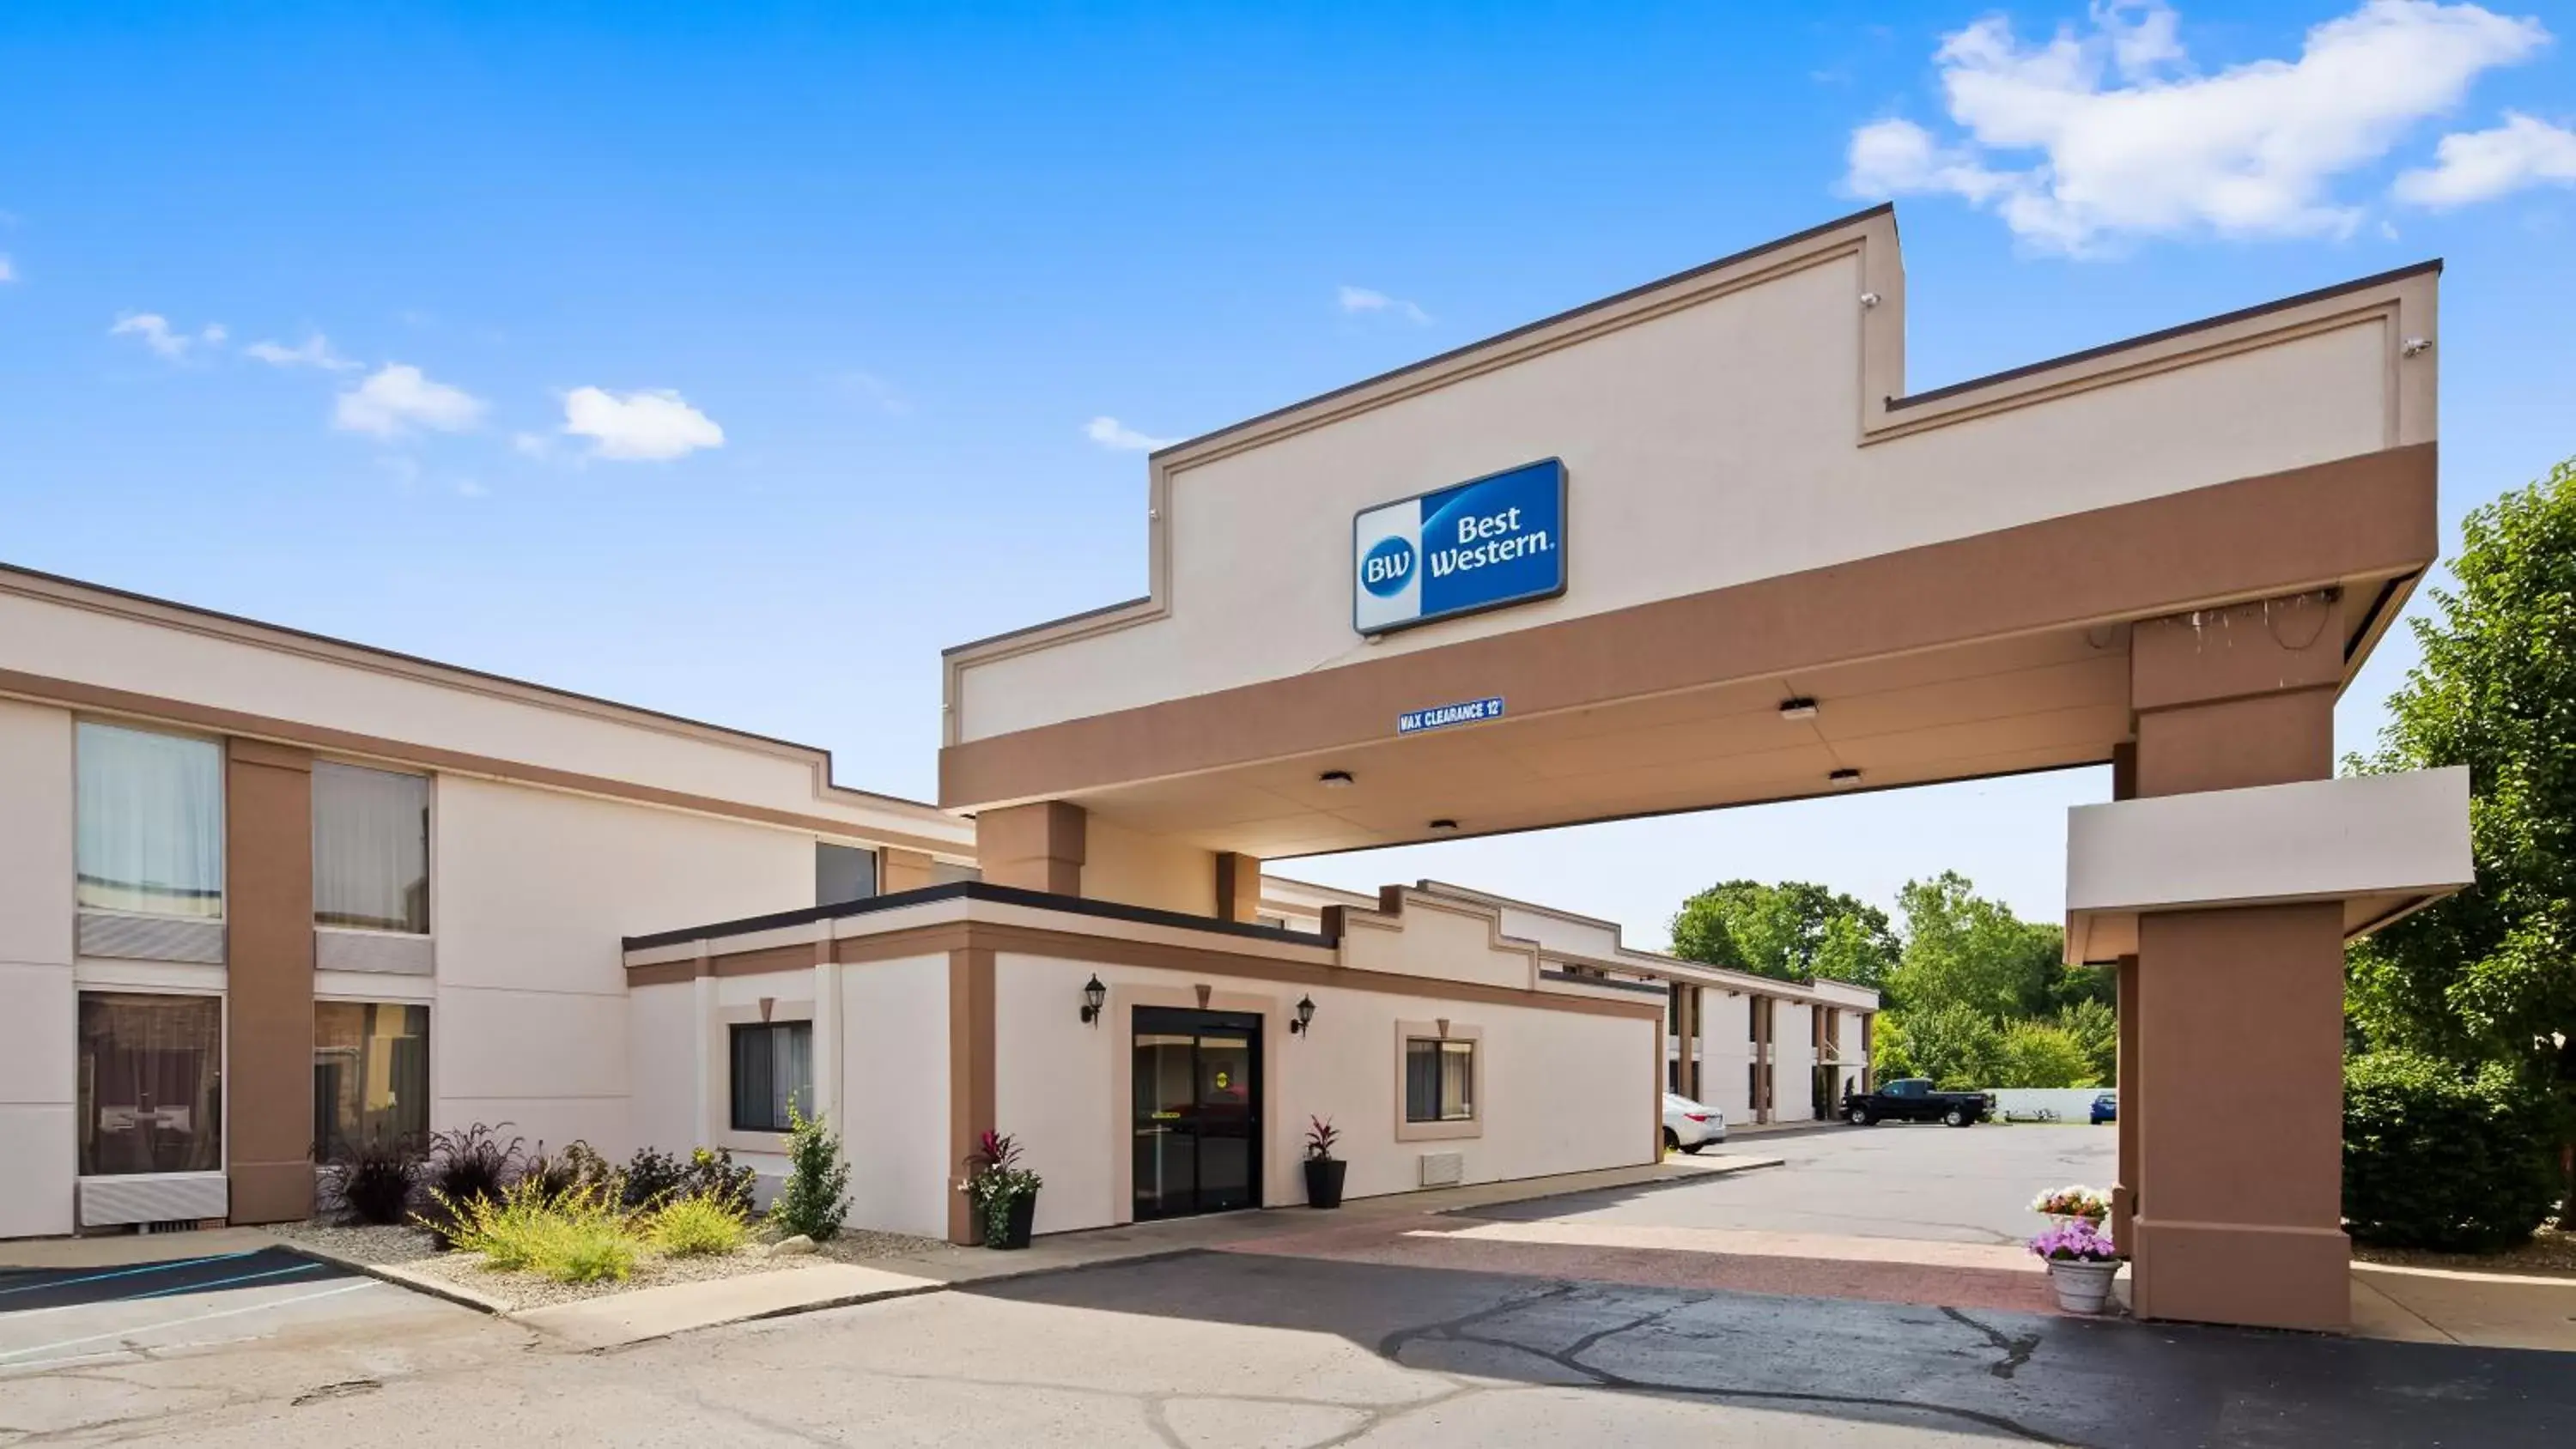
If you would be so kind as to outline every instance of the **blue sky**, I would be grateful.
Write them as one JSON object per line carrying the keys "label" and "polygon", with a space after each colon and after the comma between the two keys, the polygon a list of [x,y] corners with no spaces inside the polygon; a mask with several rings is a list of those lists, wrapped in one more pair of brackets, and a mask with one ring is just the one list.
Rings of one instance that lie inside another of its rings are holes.
{"label": "blue sky", "polygon": [[[2445,522],[2576,450],[2576,95],[2566,6],[2285,5],[1545,6],[415,6],[12,5],[0,34],[0,559],[829,746],[845,783],[925,797],[934,789],[939,647],[1142,592],[1144,441],[1188,436],[1896,195],[1909,273],[1909,381],[1922,388],[2437,255],[2447,258],[2442,342]],[[1289,870],[1356,886],[1432,873],[1618,917],[1651,942],[1681,893],[1725,876],[1809,876],[1887,900],[1905,878],[1955,865],[2036,917],[2059,909],[2063,806],[2105,794],[2100,771],[1306,862]],[[2344,746],[2364,744],[2410,650],[2387,647],[2341,713]]]}

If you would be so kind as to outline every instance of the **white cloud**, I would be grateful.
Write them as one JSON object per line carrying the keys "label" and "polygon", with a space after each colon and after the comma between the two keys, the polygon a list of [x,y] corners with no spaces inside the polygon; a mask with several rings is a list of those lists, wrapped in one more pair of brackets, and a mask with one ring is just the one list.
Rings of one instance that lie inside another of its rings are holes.
{"label": "white cloud", "polygon": [[2496,198],[2516,190],[2548,183],[2576,184],[2576,132],[2509,111],[2504,125],[2490,130],[2449,134],[2438,143],[2434,167],[2408,170],[2397,178],[2391,193],[2400,201],[2430,208],[2448,208]]}
{"label": "white cloud", "polygon": [[11,260],[7,255],[0,255],[0,284],[15,282],[18,278]]}
{"label": "white cloud", "polygon": [[310,334],[302,344],[291,348],[269,339],[247,345],[242,350],[245,355],[278,367],[309,366],[331,371],[355,370],[360,364],[333,352],[326,338],[317,332]]}
{"label": "white cloud", "polygon": [[714,421],[690,405],[675,391],[638,390],[621,396],[587,385],[566,394],[564,433],[593,439],[592,457],[614,460],[671,460],[698,450],[722,447],[724,432]]}
{"label": "white cloud", "polygon": [[1171,446],[1177,439],[1149,436],[1126,426],[1113,416],[1100,416],[1092,418],[1085,428],[1085,435],[1094,442],[1110,449],[1132,451],[1152,451]]}
{"label": "white cloud", "polygon": [[1425,310],[1412,301],[1395,298],[1376,290],[1345,284],[1338,288],[1338,306],[1344,314],[1384,313],[1400,316],[1418,324],[1427,324],[1432,320]]}
{"label": "white cloud", "polygon": [[2333,194],[2336,180],[2382,160],[2416,125],[2456,107],[2484,71],[2526,60],[2550,39],[2540,22],[2432,0],[2375,0],[2308,30],[2297,60],[2258,60],[2205,75],[2192,73],[2173,9],[2162,0],[2094,4],[2086,29],[2063,25],[2044,45],[2022,42],[2004,17],[1990,16],[1948,36],[1936,54],[1947,112],[1961,134],[1946,142],[1910,120],[1882,120],[1854,131],[1845,185],[1862,194],[1944,193],[1994,209],[2024,242],[2077,254],[2126,237],[2207,234],[2241,237],[2347,234],[2361,214]]}
{"label": "white cloud", "polygon": [[458,388],[430,380],[414,365],[389,363],[337,397],[334,424],[344,430],[365,433],[382,438],[397,438],[422,430],[448,432],[468,430],[479,422],[487,404]]}
{"label": "white cloud", "polygon": [[194,335],[175,330],[163,315],[152,313],[129,313],[121,316],[109,330],[110,336],[134,336],[157,355],[172,361],[184,360],[194,348],[200,345],[211,347],[220,345],[229,333],[221,324],[209,324]]}

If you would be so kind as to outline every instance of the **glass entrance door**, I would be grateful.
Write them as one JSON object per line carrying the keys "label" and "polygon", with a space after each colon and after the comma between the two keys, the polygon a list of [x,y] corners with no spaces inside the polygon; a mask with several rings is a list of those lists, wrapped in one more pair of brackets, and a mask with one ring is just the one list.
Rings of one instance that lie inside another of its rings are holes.
{"label": "glass entrance door", "polygon": [[1132,1081],[1134,1105],[1134,1217],[1141,1220],[1252,1207],[1260,1202],[1259,1060],[1260,1024],[1256,1015],[1139,1007],[1134,1011]]}

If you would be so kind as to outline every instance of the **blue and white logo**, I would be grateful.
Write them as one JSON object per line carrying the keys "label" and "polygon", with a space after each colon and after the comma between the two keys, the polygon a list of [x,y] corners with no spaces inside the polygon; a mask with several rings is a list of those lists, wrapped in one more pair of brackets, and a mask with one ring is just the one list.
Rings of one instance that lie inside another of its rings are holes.
{"label": "blue and white logo", "polygon": [[1353,626],[1362,634],[1379,634],[1466,613],[1558,595],[1566,588],[1565,545],[1566,473],[1560,460],[1550,459],[1360,512],[1354,520]]}
{"label": "blue and white logo", "polygon": [[1362,587],[1370,594],[1382,599],[1391,598],[1405,591],[1412,581],[1416,553],[1413,545],[1402,536],[1389,536],[1377,542],[1361,560],[1360,571]]}

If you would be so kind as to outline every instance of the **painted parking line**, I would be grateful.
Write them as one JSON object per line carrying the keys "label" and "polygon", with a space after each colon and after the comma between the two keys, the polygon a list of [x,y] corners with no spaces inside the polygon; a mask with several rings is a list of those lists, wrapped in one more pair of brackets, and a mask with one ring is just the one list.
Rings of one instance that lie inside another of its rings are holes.
{"label": "painted parking line", "polygon": [[[0,1289],[0,1300],[12,1295],[120,1279],[212,1263],[251,1257],[264,1250],[253,1249],[239,1252],[151,1263],[68,1278],[45,1277],[43,1281],[14,1284]],[[8,1311],[6,1304],[0,1304],[0,1312]]]}
{"label": "painted parking line", "polygon": [[214,1292],[291,1277],[337,1278],[349,1276],[348,1271],[276,1247],[243,1252],[176,1259],[109,1270],[42,1270],[0,1278],[0,1325],[68,1309],[203,1292]]}
{"label": "painted parking line", "polygon": [[[0,1368],[15,1369],[45,1366],[46,1362],[36,1356],[108,1340],[128,1340],[146,1334],[255,1313],[270,1311],[353,1293],[382,1285],[376,1280],[368,1279],[297,1296],[181,1317],[145,1325],[121,1328],[0,1352]],[[71,1355],[77,1359],[96,1355]]]}

